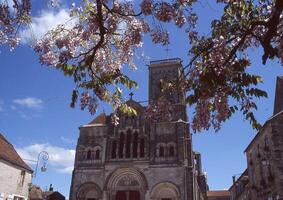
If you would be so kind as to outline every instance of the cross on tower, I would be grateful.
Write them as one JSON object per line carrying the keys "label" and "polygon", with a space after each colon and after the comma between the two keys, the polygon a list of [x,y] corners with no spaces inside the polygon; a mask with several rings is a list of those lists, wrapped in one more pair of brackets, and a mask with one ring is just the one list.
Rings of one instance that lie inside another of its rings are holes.
{"label": "cross on tower", "polygon": [[132,100],[134,94],[133,93],[132,91],[129,95],[130,96],[130,100]]}
{"label": "cross on tower", "polygon": [[169,49],[169,45],[167,44],[166,43],[166,48],[165,49],[166,53],[166,57],[168,60],[169,52],[171,49]]}

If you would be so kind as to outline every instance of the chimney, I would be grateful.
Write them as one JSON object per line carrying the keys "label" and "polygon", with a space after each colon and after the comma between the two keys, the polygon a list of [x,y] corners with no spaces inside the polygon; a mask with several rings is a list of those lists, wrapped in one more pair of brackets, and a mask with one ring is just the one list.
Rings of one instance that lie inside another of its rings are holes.
{"label": "chimney", "polygon": [[234,176],[232,176],[233,184],[234,185],[236,181],[236,177]]}
{"label": "chimney", "polygon": [[53,191],[53,187],[51,183],[49,189],[49,191],[53,192],[51,191]]}
{"label": "chimney", "polygon": [[283,111],[283,76],[278,76],[277,79],[276,84],[275,97],[274,108],[274,112],[273,114],[275,115],[280,112]]}

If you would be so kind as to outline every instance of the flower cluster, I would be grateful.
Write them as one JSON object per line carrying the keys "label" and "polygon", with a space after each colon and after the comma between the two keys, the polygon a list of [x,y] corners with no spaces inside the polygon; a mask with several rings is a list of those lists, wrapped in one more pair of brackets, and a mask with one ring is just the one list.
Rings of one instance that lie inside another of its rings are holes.
{"label": "flower cluster", "polygon": [[[117,102],[113,99],[114,93],[109,89],[117,84],[123,84],[127,87],[131,87],[128,82],[120,81],[121,73],[123,66],[129,65],[135,68],[132,61],[137,49],[142,46],[143,35],[149,33],[154,43],[160,43],[164,45],[169,44],[169,33],[161,27],[150,23],[144,18],[148,15],[152,15],[158,20],[164,22],[174,21],[177,26],[181,27],[185,24],[192,14],[190,11],[185,10],[184,6],[177,6],[188,2],[182,1],[176,1],[171,4],[164,1],[143,0],[140,5],[141,14],[136,14],[134,8],[133,2],[127,1],[111,3],[107,1],[97,1],[93,3],[86,1],[78,6],[72,4],[70,15],[76,23],[71,27],[64,25],[60,25],[56,28],[50,31],[34,45],[34,50],[39,54],[40,62],[45,65],[54,66],[62,71],[66,74],[73,76],[78,88],[89,91],[92,95],[86,96],[85,91],[81,97],[82,103],[82,109],[94,102],[94,105],[90,110],[96,109],[97,105],[97,101],[91,101],[90,96],[96,96],[101,100],[106,101],[117,106]],[[104,91],[102,95],[100,93],[101,89]]]}
{"label": "flower cluster", "polygon": [[20,40],[20,39],[17,35],[17,31],[20,27],[22,25],[26,25],[30,23],[30,11],[31,9],[30,0],[23,0],[19,1],[15,0],[13,3],[13,7],[8,7],[11,5],[8,5],[7,1],[1,1],[0,4],[0,45],[8,44],[10,46],[10,50],[13,50],[18,44]]}
{"label": "flower cluster", "polygon": [[155,122],[168,121],[170,121],[172,117],[173,108],[170,102],[165,99],[161,98],[163,99],[160,99],[156,102],[151,102],[148,106],[145,113],[146,113],[145,118]]}
{"label": "flower cluster", "polygon": [[84,110],[86,108],[88,108],[88,110],[91,114],[95,114],[97,109],[97,98],[95,96],[93,97],[90,96],[88,92],[84,92],[81,94],[80,103],[81,109]]}

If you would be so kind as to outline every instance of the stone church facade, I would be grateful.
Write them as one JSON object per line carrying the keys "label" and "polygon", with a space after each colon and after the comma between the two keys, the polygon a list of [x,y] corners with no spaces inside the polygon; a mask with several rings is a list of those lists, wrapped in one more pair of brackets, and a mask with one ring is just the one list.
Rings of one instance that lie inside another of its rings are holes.
{"label": "stone church facade", "polygon": [[187,121],[186,105],[183,103],[185,95],[177,91],[164,94],[160,89],[160,80],[171,81],[181,76],[182,65],[180,59],[168,59],[166,60],[154,61],[150,62],[149,69],[149,101],[152,102],[164,97],[172,103],[174,112],[170,121],[150,122],[145,119],[145,107],[131,98],[127,103],[137,111],[137,116],[129,116],[125,114],[120,114],[120,121],[119,125],[115,126],[111,123],[110,117],[103,113],[88,124],[80,127],[80,133],[76,150],[75,164],[73,172],[70,194],[70,200],[203,200],[207,200],[206,195],[207,189],[206,178],[201,168],[201,157],[199,153],[193,151],[192,146],[192,140]]}

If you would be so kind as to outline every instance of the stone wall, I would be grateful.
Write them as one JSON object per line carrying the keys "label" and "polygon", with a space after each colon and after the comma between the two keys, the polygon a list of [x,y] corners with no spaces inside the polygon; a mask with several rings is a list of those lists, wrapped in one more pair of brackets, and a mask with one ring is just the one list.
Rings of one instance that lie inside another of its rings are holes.
{"label": "stone wall", "polygon": [[274,105],[274,115],[280,112],[281,111],[283,111],[283,76],[279,77],[277,77],[276,86],[275,100]]}
{"label": "stone wall", "polygon": [[32,175],[31,173],[25,170],[12,165],[2,160],[0,160],[0,192],[2,196],[0,196],[0,198],[6,199],[7,198],[9,200],[9,198],[14,199],[14,196],[21,197],[25,199],[26,200],[28,197],[28,190],[31,183]]}
{"label": "stone wall", "polygon": [[246,152],[247,154],[248,169],[249,175],[249,185],[251,192],[251,199],[256,199],[263,200],[269,198],[276,198],[278,197],[283,198],[283,158],[283,113],[274,116],[268,120],[261,131],[257,135],[248,148]]}

